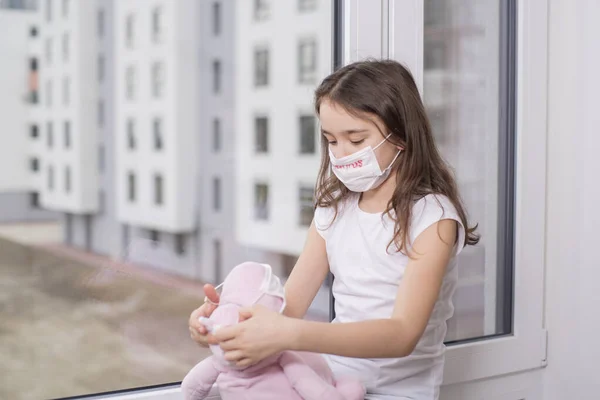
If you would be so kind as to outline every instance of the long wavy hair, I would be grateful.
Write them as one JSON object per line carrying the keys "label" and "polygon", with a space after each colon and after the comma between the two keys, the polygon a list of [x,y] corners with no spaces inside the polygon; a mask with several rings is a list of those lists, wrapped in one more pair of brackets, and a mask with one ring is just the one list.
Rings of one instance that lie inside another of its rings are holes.
{"label": "long wavy hair", "polygon": [[[315,108],[318,116],[322,103],[325,99],[342,108],[351,114],[363,119],[376,115],[384,124],[387,130],[384,134],[392,133],[388,140],[393,144],[404,148],[392,167],[395,172],[396,187],[384,213],[394,221],[394,235],[387,248],[394,244],[397,251],[407,254],[410,247],[409,232],[413,204],[428,194],[445,195],[453,204],[466,231],[463,246],[477,244],[480,236],[475,233],[477,226],[469,227],[465,210],[458,192],[456,181],[449,167],[440,154],[435,144],[429,120],[413,77],[406,67],[397,62],[390,60],[367,60],[346,65],[325,78],[315,92]],[[316,186],[316,207],[334,207],[336,219],[339,211],[339,203],[348,197],[351,193],[331,171],[327,138],[321,137],[322,159]]]}

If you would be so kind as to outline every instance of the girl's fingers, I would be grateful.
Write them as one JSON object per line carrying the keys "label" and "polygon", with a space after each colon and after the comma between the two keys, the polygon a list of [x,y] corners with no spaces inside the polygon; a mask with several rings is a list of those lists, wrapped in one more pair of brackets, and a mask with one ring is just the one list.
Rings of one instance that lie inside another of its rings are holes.
{"label": "girl's fingers", "polygon": [[226,352],[224,356],[225,360],[238,363],[236,362],[243,360],[244,356],[242,352],[238,350],[236,350],[232,351]]}

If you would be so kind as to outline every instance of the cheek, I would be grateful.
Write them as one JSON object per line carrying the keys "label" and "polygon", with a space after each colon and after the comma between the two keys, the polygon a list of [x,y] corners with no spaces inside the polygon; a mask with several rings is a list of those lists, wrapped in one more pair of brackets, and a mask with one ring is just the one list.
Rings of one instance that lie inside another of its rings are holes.
{"label": "cheek", "polygon": [[377,156],[379,166],[382,171],[388,167],[391,163],[395,156],[398,150],[394,145],[390,145],[388,146],[382,147],[381,152]]}

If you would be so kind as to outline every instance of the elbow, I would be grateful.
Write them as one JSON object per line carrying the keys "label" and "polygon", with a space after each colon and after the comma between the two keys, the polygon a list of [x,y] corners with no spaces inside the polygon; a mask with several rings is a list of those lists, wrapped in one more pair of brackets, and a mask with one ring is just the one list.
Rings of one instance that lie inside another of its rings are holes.
{"label": "elbow", "polygon": [[[390,346],[392,350],[393,354],[389,355],[392,357],[397,358],[405,357],[411,355],[415,349],[421,337],[422,333],[412,329],[406,328],[406,325],[400,324],[403,327],[396,327],[399,329],[395,329],[395,342],[396,346]],[[398,334],[398,332],[402,332],[402,334]]]}
{"label": "elbow", "polygon": [[394,354],[391,356],[395,358],[400,358],[410,356],[408,355],[412,354],[416,347],[416,342],[411,341],[409,342],[405,342],[403,341],[397,345],[394,349]]}

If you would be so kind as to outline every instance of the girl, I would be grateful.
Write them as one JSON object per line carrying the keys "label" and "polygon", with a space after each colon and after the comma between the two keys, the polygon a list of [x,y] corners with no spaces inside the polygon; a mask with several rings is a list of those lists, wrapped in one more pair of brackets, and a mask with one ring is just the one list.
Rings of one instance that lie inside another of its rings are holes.
{"label": "girl", "polygon": [[[452,298],[458,279],[456,257],[465,245],[475,245],[479,238],[468,224],[454,178],[436,148],[429,123],[413,77],[406,68],[394,61],[362,61],[345,66],[326,78],[316,91],[315,108],[321,123],[323,154],[316,190],[316,211],[304,248],[285,286],[287,306],[283,316],[258,306],[241,312],[242,323],[221,330],[211,337],[198,322],[198,316],[209,316],[215,306],[207,303],[192,313],[189,324],[192,338],[202,345],[218,343],[226,353],[226,358],[240,366],[248,366],[285,349],[323,353],[335,374],[355,376],[363,381],[367,389],[367,399],[378,400],[397,399],[438,400],[443,371],[446,322],[453,314]],[[333,323],[311,322],[302,319],[329,271],[334,275],[333,292],[336,316]],[[206,285],[208,299],[218,303],[218,297],[212,286]]]}

